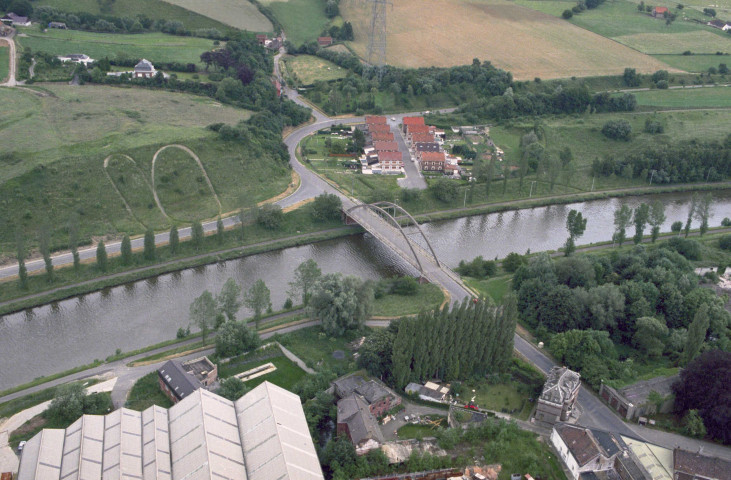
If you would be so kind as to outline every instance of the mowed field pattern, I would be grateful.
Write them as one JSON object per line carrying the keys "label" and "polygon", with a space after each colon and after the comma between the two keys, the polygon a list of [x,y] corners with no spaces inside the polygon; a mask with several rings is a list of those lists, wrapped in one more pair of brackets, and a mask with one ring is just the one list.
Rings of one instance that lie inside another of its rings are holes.
{"label": "mowed field pattern", "polygon": [[269,32],[273,30],[272,24],[253,4],[246,0],[163,0],[169,3],[181,7],[233,27],[244,30],[260,32]]}
{"label": "mowed field pattern", "polygon": [[[650,73],[662,69],[672,69],[658,60],[553,16],[501,0],[394,0],[393,8],[388,10],[388,34],[387,63],[407,67],[439,66],[444,67],[471,63],[474,58],[491,61],[495,65],[509,71],[519,80],[528,80],[538,77],[543,79],[620,74],[629,66],[643,73]],[[343,0],[339,6],[344,17],[353,24],[356,41],[351,45],[360,55],[365,56],[368,40],[369,13],[366,3],[356,0]]]}

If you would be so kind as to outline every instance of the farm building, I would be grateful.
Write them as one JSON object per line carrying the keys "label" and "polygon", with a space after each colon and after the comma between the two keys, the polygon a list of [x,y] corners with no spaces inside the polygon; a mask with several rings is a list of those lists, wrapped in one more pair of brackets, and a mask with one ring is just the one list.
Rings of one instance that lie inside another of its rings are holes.
{"label": "farm building", "polygon": [[321,36],[323,37],[318,37],[317,41],[319,46],[322,47],[326,47],[332,45],[333,41],[332,37],[328,36]]}
{"label": "farm building", "polygon": [[728,31],[731,30],[731,23],[728,23],[724,21],[716,19],[713,20],[707,23],[707,25],[716,28],[720,29],[724,31]]}
{"label": "farm building", "polygon": [[65,23],[61,22],[49,22],[48,27],[48,28],[63,29],[67,29],[67,27]]}
{"label": "farm building", "polygon": [[656,18],[661,18],[663,17],[667,14],[669,14],[669,11],[667,7],[663,7],[659,6],[661,7],[654,7],[652,11],[652,16]]}
{"label": "farm building", "polygon": [[580,388],[580,375],[576,372],[570,370],[566,367],[553,367],[549,373],[536,407],[535,419],[539,421],[551,424],[561,421],[566,421],[570,416],[577,399]]}
{"label": "farm building", "polygon": [[401,404],[401,398],[382,383],[377,380],[373,379],[367,381],[362,377],[358,375],[350,375],[336,380],[332,383],[336,394],[341,399],[348,397],[355,394],[359,395],[366,403],[370,412],[377,417],[382,415],[392,408]]}
{"label": "farm building", "polygon": [[8,12],[0,21],[8,25],[17,26],[30,26],[31,22],[29,18],[25,16],[21,16],[16,14],[12,12]]}
{"label": "farm building", "polygon": [[287,478],[307,480],[322,480],[323,476],[298,395],[265,381],[235,402],[201,389],[169,409],[153,406],[141,412],[123,408],[106,415],[84,415],[66,429],[44,429],[27,442],[20,460],[18,480],[54,480],[70,478],[152,478],[168,480],[230,478],[245,480],[268,480],[274,478]]}
{"label": "farm building", "polygon": [[654,378],[638,382],[617,390],[603,383],[600,388],[600,395],[607,403],[611,407],[627,420],[632,420],[642,416],[658,413],[658,406],[649,401],[650,392],[655,391],[664,399],[659,408],[659,413],[667,413],[672,409],[673,405],[671,386],[678,378],[678,374],[670,376]]}
{"label": "farm building", "polygon": [[142,59],[134,68],[133,75],[134,78],[152,78],[157,72],[152,63],[146,59]]}

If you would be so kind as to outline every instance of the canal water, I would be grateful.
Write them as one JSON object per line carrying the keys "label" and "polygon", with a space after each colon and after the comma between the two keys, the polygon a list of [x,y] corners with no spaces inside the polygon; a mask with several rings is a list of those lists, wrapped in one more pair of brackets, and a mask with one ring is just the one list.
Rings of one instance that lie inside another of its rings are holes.
{"label": "canal water", "polygon": [[[364,234],[261,254],[168,274],[0,317],[0,390],[110,356],[117,349],[128,351],[173,338],[178,328],[188,326],[189,304],[206,289],[216,294],[228,278],[234,278],[245,290],[260,278],[270,287],[273,307],[279,310],[287,297],[288,284],[297,265],[312,257],[325,273],[337,272],[372,279],[401,274],[415,274],[414,269],[369,235]],[[571,209],[580,210],[588,220],[586,232],[577,243],[582,244],[611,240],[614,211],[623,204],[634,207],[641,202],[660,200],[665,204],[667,220],[662,230],[669,231],[671,223],[678,220],[685,222],[690,202],[690,194],[667,194],[603,200],[482,215],[426,224],[422,227],[441,261],[451,267],[480,255],[487,259],[504,256],[511,252],[541,251],[560,248],[567,236],[565,226],[566,216]],[[715,192],[710,226],[718,226],[724,217],[731,217],[731,191]],[[423,243],[412,227],[410,237]],[[242,309],[239,317],[250,316],[252,312]]]}

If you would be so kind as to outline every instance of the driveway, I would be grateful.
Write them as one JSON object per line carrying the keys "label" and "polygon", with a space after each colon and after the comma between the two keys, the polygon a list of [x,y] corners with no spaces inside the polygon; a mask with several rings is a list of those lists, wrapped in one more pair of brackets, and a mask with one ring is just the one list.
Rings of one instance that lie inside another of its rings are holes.
{"label": "driveway", "polygon": [[386,441],[400,440],[396,433],[398,429],[407,424],[405,420],[405,416],[412,418],[413,416],[438,415],[446,417],[448,413],[446,410],[419,404],[415,404],[404,400],[403,404],[406,408],[396,414],[396,419],[391,421],[385,425],[381,425],[381,431]]}

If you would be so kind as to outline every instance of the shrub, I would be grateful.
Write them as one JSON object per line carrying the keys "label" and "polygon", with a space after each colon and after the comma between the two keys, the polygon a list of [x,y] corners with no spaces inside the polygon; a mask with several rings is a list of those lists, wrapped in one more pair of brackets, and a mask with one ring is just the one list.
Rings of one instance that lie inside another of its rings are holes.
{"label": "shrub", "polygon": [[562,16],[565,19],[570,19],[573,17],[573,13],[572,10],[568,9],[567,9],[563,11]]}
{"label": "shrub", "polygon": [[690,260],[700,260],[701,256],[701,245],[696,240],[678,237],[667,239],[667,245],[685,257]]}
{"label": "shrub", "polygon": [[522,265],[527,263],[526,257],[514,252],[512,252],[506,256],[502,263],[502,268],[506,271],[504,272],[513,273]]}
{"label": "shrub", "polygon": [[648,118],[645,122],[644,132],[651,134],[660,134],[664,132],[664,128],[662,124],[658,121],[653,119]]}
{"label": "shrub", "polygon": [[438,180],[429,186],[429,190],[436,199],[446,203],[456,200],[458,193],[457,184],[454,182],[443,178]]}
{"label": "shrub", "polygon": [[719,241],[719,247],[724,250],[728,250],[731,251],[731,235],[724,235]]}
{"label": "shrub", "polygon": [[418,291],[419,285],[418,281],[414,278],[410,276],[403,276],[405,277],[400,277],[394,280],[392,286],[392,292],[398,295],[415,295]]}
{"label": "shrub", "polygon": [[271,204],[267,204],[260,208],[257,213],[257,223],[265,228],[272,230],[278,229],[281,225],[284,216],[281,207]]}
{"label": "shrub", "polygon": [[631,137],[632,129],[630,124],[627,120],[621,119],[619,120],[611,120],[606,122],[602,128],[601,132],[606,137],[615,140],[620,140],[629,141]]}
{"label": "shrub", "polygon": [[723,220],[722,219],[721,226],[726,227],[730,227],[731,225],[731,218],[727,217],[726,216]]}
{"label": "shrub", "polygon": [[659,89],[667,89],[669,88],[669,84],[667,80],[661,80],[656,83],[656,87]]}

